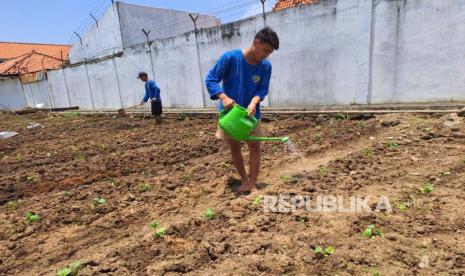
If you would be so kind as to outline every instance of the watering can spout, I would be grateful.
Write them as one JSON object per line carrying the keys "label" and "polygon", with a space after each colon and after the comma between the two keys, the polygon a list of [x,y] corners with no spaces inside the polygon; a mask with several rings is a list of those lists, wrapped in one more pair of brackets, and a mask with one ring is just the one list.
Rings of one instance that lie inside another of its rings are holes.
{"label": "watering can spout", "polygon": [[244,140],[249,141],[272,141],[287,142],[289,139],[289,137],[259,137],[249,136]]}

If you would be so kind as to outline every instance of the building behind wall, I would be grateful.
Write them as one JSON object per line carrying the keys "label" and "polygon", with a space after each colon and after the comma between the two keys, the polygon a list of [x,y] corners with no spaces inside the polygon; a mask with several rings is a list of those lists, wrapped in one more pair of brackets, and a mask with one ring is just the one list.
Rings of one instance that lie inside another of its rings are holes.
{"label": "building behind wall", "polygon": [[46,83],[47,74],[45,70],[51,70],[60,68],[68,62],[69,45],[43,44],[26,43],[4,42],[0,42],[0,79],[0,103],[8,108],[19,109],[28,106],[35,106],[36,104],[43,103],[45,107],[51,107],[51,101]]}
{"label": "building behind wall", "polygon": [[[81,38],[76,40],[72,47],[70,54],[70,62],[75,63],[106,56],[121,52],[126,48],[149,41],[171,37],[194,30],[194,24],[190,17],[188,12],[179,11],[142,6],[120,2],[114,2],[104,13],[98,21],[89,31],[84,34],[80,34]],[[220,25],[220,20],[212,16],[197,14],[193,14],[194,18],[198,15],[196,22],[197,28],[206,28]]]}

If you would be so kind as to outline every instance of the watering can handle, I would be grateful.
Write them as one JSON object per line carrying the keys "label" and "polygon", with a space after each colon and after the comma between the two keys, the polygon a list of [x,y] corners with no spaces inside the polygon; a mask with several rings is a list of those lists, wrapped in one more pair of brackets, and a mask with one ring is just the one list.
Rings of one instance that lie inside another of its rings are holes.
{"label": "watering can handle", "polygon": [[[222,118],[227,114],[228,110],[227,111],[224,107],[220,112],[219,116],[220,120]],[[237,105],[238,104],[234,103],[233,107]]]}
{"label": "watering can handle", "polygon": [[249,119],[254,125],[259,121],[254,117],[256,116],[248,115],[246,118]]}

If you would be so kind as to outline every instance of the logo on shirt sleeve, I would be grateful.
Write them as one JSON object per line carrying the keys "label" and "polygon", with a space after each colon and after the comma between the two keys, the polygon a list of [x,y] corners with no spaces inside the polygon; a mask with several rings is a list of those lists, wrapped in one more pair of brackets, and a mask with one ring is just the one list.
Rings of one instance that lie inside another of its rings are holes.
{"label": "logo on shirt sleeve", "polygon": [[255,84],[258,84],[260,82],[261,78],[259,75],[254,75],[253,74],[252,79]]}

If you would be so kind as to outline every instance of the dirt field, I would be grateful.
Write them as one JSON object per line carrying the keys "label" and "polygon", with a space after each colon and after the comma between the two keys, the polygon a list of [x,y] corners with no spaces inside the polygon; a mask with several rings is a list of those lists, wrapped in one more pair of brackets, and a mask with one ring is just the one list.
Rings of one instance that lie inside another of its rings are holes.
{"label": "dirt field", "polygon": [[[272,116],[264,118],[263,127],[268,136],[290,136],[300,152],[291,153],[281,144],[270,142],[263,144],[262,173],[259,179],[260,191],[251,195],[239,195],[233,190],[238,184],[226,147],[214,138],[216,119],[178,115],[166,120],[163,127],[157,127],[150,118],[114,118],[110,116],[87,116],[70,113],[66,116],[42,114],[28,116],[42,123],[47,128],[32,132],[24,131],[25,125],[8,115],[0,115],[0,130],[17,130],[21,135],[0,142],[0,222],[0,275],[55,275],[57,271],[80,259],[83,265],[79,275],[259,275],[465,275],[465,127],[463,121],[457,124],[431,115],[386,115],[358,120],[340,117]],[[290,213],[278,212],[265,212],[261,195],[316,195],[388,197],[393,212],[310,212],[302,208]],[[368,238],[361,233],[371,224],[381,231]],[[335,251],[318,256],[314,251],[317,246],[324,248],[332,246]],[[208,219],[204,214],[209,207],[215,211]],[[151,228],[149,223],[157,221],[159,227]]]}

